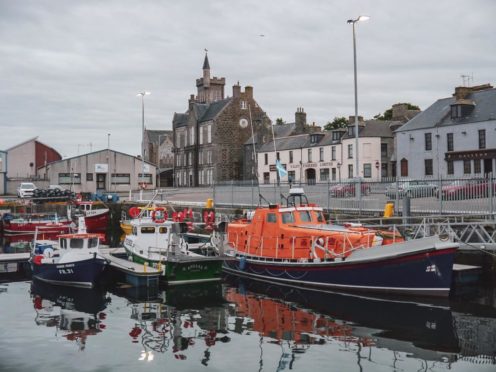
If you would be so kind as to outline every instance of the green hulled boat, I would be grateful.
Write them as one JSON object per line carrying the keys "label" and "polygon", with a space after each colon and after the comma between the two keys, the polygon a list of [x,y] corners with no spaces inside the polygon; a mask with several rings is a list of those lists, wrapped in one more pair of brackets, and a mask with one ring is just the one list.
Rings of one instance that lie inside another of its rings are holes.
{"label": "green hulled boat", "polygon": [[170,285],[204,282],[220,280],[222,269],[223,257],[216,255],[204,255],[197,253],[200,247],[210,243],[186,243],[179,232],[179,224],[168,220],[164,221],[139,218],[131,221],[132,230],[130,235],[127,235],[124,241],[124,247],[129,259],[134,262],[162,270],[162,279]]}

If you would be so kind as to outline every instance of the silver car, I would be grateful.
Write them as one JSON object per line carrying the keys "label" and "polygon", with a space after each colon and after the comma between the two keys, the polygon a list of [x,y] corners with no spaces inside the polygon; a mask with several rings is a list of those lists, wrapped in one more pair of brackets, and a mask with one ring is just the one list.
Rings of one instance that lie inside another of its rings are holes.
{"label": "silver car", "polygon": [[34,183],[22,182],[17,189],[17,196],[21,198],[32,197],[33,197],[34,190],[37,188]]}
{"label": "silver car", "polygon": [[395,199],[398,194],[398,198],[402,198],[406,196],[413,198],[426,197],[431,197],[435,195],[439,186],[435,183],[427,181],[415,180],[409,181],[400,181],[389,184],[386,188],[386,196],[391,199]]}

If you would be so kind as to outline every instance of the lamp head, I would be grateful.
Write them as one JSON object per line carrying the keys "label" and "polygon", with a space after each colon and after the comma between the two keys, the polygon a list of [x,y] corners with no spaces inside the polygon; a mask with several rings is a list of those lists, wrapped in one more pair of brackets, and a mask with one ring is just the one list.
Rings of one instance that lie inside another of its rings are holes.
{"label": "lamp head", "polygon": [[365,21],[370,19],[370,16],[365,15],[361,15],[356,19],[351,19],[347,20],[347,23],[351,23],[353,24],[357,22]]}

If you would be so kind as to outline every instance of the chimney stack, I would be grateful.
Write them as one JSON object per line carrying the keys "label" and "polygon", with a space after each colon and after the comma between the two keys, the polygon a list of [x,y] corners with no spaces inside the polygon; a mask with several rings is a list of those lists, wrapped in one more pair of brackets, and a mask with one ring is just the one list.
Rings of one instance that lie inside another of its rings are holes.
{"label": "chimney stack", "polygon": [[233,98],[239,98],[240,96],[241,90],[241,86],[240,88],[239,82],[235,85],[233,85]]}
{"label": "chimney stack", "polygon": [[306,132],[306,125],[307,121],[306,114],[303,108],[299,107],[296,112],[295,115],[295,124],[296,134],[302,134]]}
{"label": "chimney stack", "polygon": [[245,94],[247,99],[253,99],[253,87],[251,86],[245,86]]}

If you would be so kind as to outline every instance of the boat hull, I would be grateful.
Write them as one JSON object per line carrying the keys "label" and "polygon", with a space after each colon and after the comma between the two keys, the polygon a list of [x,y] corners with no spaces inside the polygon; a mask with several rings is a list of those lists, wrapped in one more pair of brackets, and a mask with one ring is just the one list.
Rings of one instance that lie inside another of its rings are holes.
{"label": "boat hull", "polygon": [[33,278],[50,283],[60,285],[92,288],[100,275],[103,271],[106,265],[106,261],[98,256],[90,259],[75,262],[59,263],[44,263],[38,264],[32,261],[30,261]]}
{"label": "boat hull", "polygon": [[309,287],[317,287],[337,290],[420,295],[437,296],[448,296],[450,290],[454,257],[457,246],[448,246],[442,249],[428,248],[421,251],[405,252],[398,254],[392,254],[347,261],[296,262],[259,259],[247,256],[236,256],[231,260],[225,260],[223,268],[227,272],[257,279]]}
{"label": "boat hull", "polygon": [[97,214],[89,216],[85,216],[85,220],[86,230],[90,233],[104,233],[107,231],[107,227],[109,222],[109,212],[107,209],[107,211],[100,214]]}
{"label": "boat hull", "polygon": [[217,257],[200,257],[180,256],[176,258],[161,260],[163,261],[149,259],[137,254],[124,245],[129,259],[136,263],[146,265],[150,267],[158,268],[159,266],[163,269],[162,280],[167,282],[168,285],[174,285],[196,283],[214,281],[219,281],[221,278],[223,258]]}
{"label": "boat hull", "polygon": [[54,236],[60,234],[65,234],[70,232],[71,226],[70,227],[71,221],[64,222],[58,223],[42,223],[44,222],[37,223],[27,222],[23,223],[19,223],[7,221],[4,221],[4,233],[6,236],[21,235],[34,235],[37,229],[39,235],[49,235]]}

